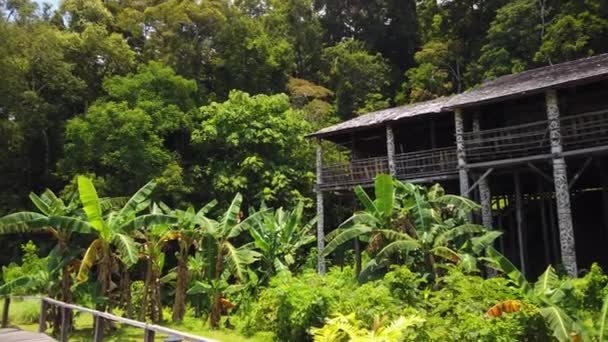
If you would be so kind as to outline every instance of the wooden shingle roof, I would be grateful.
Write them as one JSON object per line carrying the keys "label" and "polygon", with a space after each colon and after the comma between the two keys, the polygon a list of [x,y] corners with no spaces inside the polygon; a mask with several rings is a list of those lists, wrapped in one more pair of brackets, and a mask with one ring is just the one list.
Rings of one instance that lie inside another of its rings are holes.
{"label": "wooden shingle roof", "polygon": [[313,137],[321,138],[365,128],[369,128],[383,125],[387,123],[426,114],[439,113],[444,111],[442,109],[449,98],[446,97],[436,99],[382,110],[369,113],[320,130],[308,136]]}
{"label": "wooden shingle roof", "polygon": [[506,75],[482,84],[478,87],[452,97],[445,105],[446,109],[462,108],[487,103],[498,102],[510,98],[539,93],[547,89],[564,87],[593,81],[608,78],[608,54],[602,54],[596,56],[529,70],[516,74]]}

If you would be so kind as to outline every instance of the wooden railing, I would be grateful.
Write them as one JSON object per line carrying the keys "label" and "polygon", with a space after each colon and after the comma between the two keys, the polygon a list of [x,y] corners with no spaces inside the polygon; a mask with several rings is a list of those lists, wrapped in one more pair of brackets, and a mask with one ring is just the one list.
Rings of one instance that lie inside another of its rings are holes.
{"label": "wooden railing", "polygon": [[566,116],[561,119],[562,142],[564,150],[573,150],[599,146],[608,145],[608,109],[571,116]]}
{"label": "wooden railing", "polygon": [[[455,147],[448,147],[431,150],[428,150],[404,153],[395,155],[395,162],[397,178],[406,180],[450,174],[457,172],[457,163]],[[332,189],[344,187],[348,188],[357,185],[367,185],[372,184],[376,175],[389,173],[387,157],[379,157],[355,160],[348,163],[337,164],[324,167],[322,170],[322,189]]]}
{"label": "wooden railing", "polygon": [[545,154],[550,152],[550,145],[548,125],[547,121],[539,121],[532,123],[493,129],[483,130],[476,132],[467,132],[463,134],[464,139],[467,163],[472,163],[486,161],[507,159],[539,154]]}
{"label": "wooden railing", "polygon": [[409,179],[429,177],[455,173],[457,169],[456,147],[446,147],[430,150],[420,151],[398,154],[395,157],[396,170],[398,178]]}
{"label": "wooden railing", "polygon": [[387,157],[379,157],[375,158],[371,158],[354,160],[349,163],[337,164],[323,167],[322,172],[322,188],[330,188],[338,186],[344,186],[346,187],[361,184],[367,184],[373,181],[376,175],[384,173],[385,174],[389,173]]}
{"label": "wooden railing", "polygon": [[[68,340],[69,322],[72,310],[89,313],[95,318],[93,342],[99,342],[103,341],[104,335],[104,324],[107,320],[143,329],[144,331],[144,342],[153,342],[157,332],[182,339],[186,341],[203,342],[218,342],[215,340],[202,337],[160,326],[121,317],[105,312],[103,312],[80,306],[63,302],[46,297],[16,296],[12,298],[33,299],[39,299],[41,302],[41,310],[39,322],[39,332],[42,333],[46,332],[47,312],[49,307],[54,306],[61,308],[61,318],[60,341],[64,342]],[[5,297],[2,319],[2,328],[7,327],[9,322],[9,310],[11,297]]]}

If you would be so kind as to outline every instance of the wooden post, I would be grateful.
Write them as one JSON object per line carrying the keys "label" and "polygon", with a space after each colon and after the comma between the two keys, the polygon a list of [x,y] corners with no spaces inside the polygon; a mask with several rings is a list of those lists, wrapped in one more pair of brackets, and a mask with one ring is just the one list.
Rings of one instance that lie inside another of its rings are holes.
{"label": "wooden post", "polygon": [[41,298],[41,309],[39,321],[39,327],[38,331],[43,334],[46,330],[46,320],[48,305],[44,298]]}
{"label": "wooden post", "polygon": [[8,327],[9,317],[10,302],[11,300],[10,296],[6,296],[4,302],[2,318],[1,326],[2,328],[6,328]]}
{"label": "wooden post", "polygon": [[553,171],[556,200],[561,252],[561,259],[564,266],[567,271],[571,276],[576,277],[578,273],[577,268],[576,252],[570,202],[569,183],[567,173],[567,166],[564,158],[561,154],[562,150],[561,132],[560,125],[560,115],[556,90],[549,90],[545,92],[547,116],[549,125],[553,166]]}
{"label": "wooden post", "polygon": [[[488,179],[489,175],[486,176],[479,179],[479,191],[481,207],[482,219],[482,224],[485,228],[489,230],[493,229],[492,215],[491,198],[491,194]],[[480,117],[479,112],[475,112],[473,118],[473,132],[478,132],[481,130],[480,123]]]}
{"label": "wooden post", "polygon": [[63,342],[67,342],[68,340],[68,330],[67,332],[69,316],[68,309],[64,307],[60,307],[61,313],[61,322],[60,337],[60,341]]}
{"label": "wooden post", "polygon": [[546,211],[545,202],[543,194],[543,180],[539,175],[537,178],[537,193],[540,212],[541,223],[541,227],[543,239],[544,253],[546,266],[551,264],[550,249],[550,238],[547,223]]}
{"label": "wooden post", "polygon": [[325,261],[323,253],[324,249],[324,241],[325,237],[324,230],[324,212],[323,193],[321,188],[322,182],[322,147],[320,141],[317,141],[316,152],[316,162],[317,184],[316,188],[317,202],[317,238],[318,260],[317,266],[319,274],[325,274],[326,268]]}
{"label": "wooden post", "polygon": [[515,193],[516,217],[517,233],[519,249],[519,254],[521,270],[523,275],[525,276],[527,275],[526,268],[526,243],[524,235],[524,227],[523,204],[523,198],[521,190],[520,178],[518,173],[514,173]]}
{"label": "wooden post", "polygon": [[436,124],[435,120],[431,119],[430,122],[430,133],[431,147],[432,149],[436,149],[437,148],[436,133]]}
{"label": "wooden post", "polygon": [[469,185],[468,175],[466,167],[466,158],[464,140],[463,133],[464,135],[464,130],[463,113],[461,109],[456,109],[454,112],[457,155],[459,173],[460,189],[460,194],[464,197],[468,197],[468,193]]}
{"label": "wooden post", "polygon": [[603,157],[597,157],[597,166],[599,171],[600,179],[600,185],[602,189],[602,207],[604,230],[604,235],[608,238],[608,172],[605,171],[607,166],[606,161]]}
{"label": "wooden post", "polygon": [[395,150],[394,135],[393,130],[391,125],[386,125],[386,138],[387,152],[388,164],[389,172],[392,177],[396,177],[397,173],[396,171],[395,156]]}
{"label": "wooden post", "polygon": [[144,332],[144,342],[154,342],[155,338],[155,331],[153,330],[145,329]]}
{"label": "wooden post", "polygon": [[103,341],[104,329],[104,319],[100,316],[95,316],[94,338],[94,342],[101,342]]}

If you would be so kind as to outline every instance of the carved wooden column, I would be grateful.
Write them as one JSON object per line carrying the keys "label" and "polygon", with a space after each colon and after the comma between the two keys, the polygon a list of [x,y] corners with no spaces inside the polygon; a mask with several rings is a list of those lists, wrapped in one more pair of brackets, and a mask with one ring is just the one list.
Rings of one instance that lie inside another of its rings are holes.
{"label": "carved wooden column", "polygon": [[324,232],[324,210],[323,193],[321,189],[322,181],[322,147],[320,141],[317,141],[316,148],[316,184],[317,206],[317,241],[318,257],[317,268],[319,274],[325,274],[326,268],[324,254],[323,256],[325,235]]}
{"label": "carved wooden column", "polygon": [[[488,180],[489,175],[486,177],[481,178],[478,182],[481,206],[482,220],[482,225],[487,229],[493,229],[491,201],[491,194],[489,185]],[[480,125],[480,116],[478,111],[474,115],[472,125],[473,132],[478,132],[481,130]]]}
{"label": "carved wooden column", "polygon": [[546,103],[547,115],[549,126],[551,145],[551,152],[553,155],[553,171],[556,201],[559,232],[562,262],[570,275],[576,277],[577,275],[577,265],[575,243],[571,211],[569,188],[569,184],[567,174],[567,166],[565,160],[561,154],[562,150],[562,146],[560,124],[560,115],[558,103],[557,94],[555,90],[549,90],[545,93],[546,97]]}
{"label": "carved wooden column", "polygon": [[388,164],[389,172],[391,176],[396,177],[395,151],[395,147],[393,130],[391,125],[386,125],[386,140],[387,152]]}
{"label": "carved wooden column", "polygon": [[460,190],[460,194],[464,197],[468,197],[469,182],[468,175],[466,168],[464,137],[463,138],[464,130],[463,113],[461,109],[457,109],[454,111],[455,123],[456,145],[457,149],[457,156],[459,172]]}

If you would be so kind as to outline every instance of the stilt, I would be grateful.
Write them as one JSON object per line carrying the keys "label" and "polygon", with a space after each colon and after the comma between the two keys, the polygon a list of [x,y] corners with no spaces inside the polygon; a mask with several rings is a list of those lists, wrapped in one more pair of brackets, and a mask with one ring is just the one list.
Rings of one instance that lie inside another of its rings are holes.
{"label": "stilt", "polygon": [[552,252],[554,257],[553,262],[558,263],[561,259],[560,249],[559,244],[559,231],[555,221],[555,214],[554,203],[553,198],[554,194],[552,191],[550,194],[551,197],[547,200],[546,204],[549,209],[549,223],[550,231],[552,239]]}
{"label": "stilt", "polygon": [[395,156],[395,151],[394,136],[392,126],[388,125],[386,127],[386,137],[387,155],[389,172],[391,176],[396,177],[397,173],[396,171]]}
{"label": "stilt", "polygon": [[608,167],[606,162],[605,157],[598,157],[597,162],[600,178],[600,185],[602,189],[602,209],[604,229],[604,236],[608,239],[608,173],[604,167]]}
{"label": "stilt", "polygon": [[457,154],[459,174],[460,190],[460,194],[464,197],[468,197],[469,182],[468,177],[468,173],[466,167],[466,158],[464,140],[463,133],[464,135],[464,129],[463,114],[462,109],[455,109],[454,115],[455,121],[455,128],[456,140]]}
{"label": "stilt", "polygon": [[316,155],[316,162],[317,184],[316,190],[317,200],[317,243],[318,255],[317,266],[319,274],[325,274],[326,268],[324,254],[324,241],[325,237],[324,230],[324,212],[323,193],[321,188],[322,182],[322,150],[321,143],[317,140]]}
{"label": "stilt", "polygon": [[[485,177],[479,178],[479,192],[481,208],[482,218],[482,224],[485,228],[490,230],[493,229],[492,217],[491,196],[488,177],[489,177],[489,174],[484,174]],[[473,132],[478,132],[481,130],[480,117],[479,112],[476,112],[473,117],[473,121],[472,126]]]}
{"label": "stilt", "polygon": [[569,274],[575,278],[578,274],[577,269],[576,250],[571,211],[569,185],[566,162],[561,154],[562,150],[560,122],[560,115],[556,90],[549,90],[545,93],[546,97],[547,116],[549,123],[551,146],[551,151],[554,156],[553,161],[553,174],[556,198],[558,223],[559,231],[562,263]]}
{"label": "stilt", "polygon": [[538,200],[540,212],[541,224],[542,233],[544,250],[545,261],[546,265],[551,264],[550,248],[550,238],[547,223],[546,211],[545,202],[543,194],[543,188],[542,179],[538,176],[537,187],[537,195],[539,196]]}
{"label": "stilt", "polygon": [[516,208],[515,213],[516,217],[517,233],[520,264],[522,274],[525,276],[527,275],[526,261],[526,249],[524,233],[524,228],[523,203],[519,173],[514,173],[515,193],[515,204]]}

